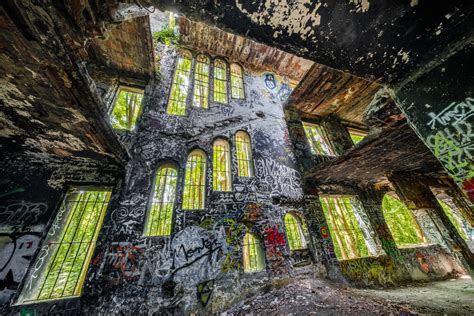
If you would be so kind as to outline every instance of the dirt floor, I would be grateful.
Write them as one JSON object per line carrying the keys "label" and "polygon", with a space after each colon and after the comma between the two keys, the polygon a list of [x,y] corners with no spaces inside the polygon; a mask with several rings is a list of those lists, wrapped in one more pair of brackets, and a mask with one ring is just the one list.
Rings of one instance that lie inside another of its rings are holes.
{"label": "dirt floor", "polygon": [[387,315],[433,314],[474,315],[474,282],[469,278],[415,285],[395,289],[381,290],[365,290],[342,287],[326,280],[316,279],[298,279],[294,282],[281,288],[274,289],[267,293],[260,294],[238,304],[223,314],[232,315],[376,315],[382,314]]}

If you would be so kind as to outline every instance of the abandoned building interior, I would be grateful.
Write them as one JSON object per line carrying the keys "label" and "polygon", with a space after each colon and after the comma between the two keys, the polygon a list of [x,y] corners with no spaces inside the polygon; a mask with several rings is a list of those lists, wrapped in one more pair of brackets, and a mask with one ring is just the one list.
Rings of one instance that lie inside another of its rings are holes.
{"label": "abandoned building interior", "polygon": [[0,172],[0,314],[31,315],[54,314],[210,314],[224,312],[242,300],[282,282],[299,278],[329,279],[336,284],[360,288],[388,288],[471,276],[474,270],[474,108],[473,3],[469,1],[338,1],[247,1],[69,0],[59,1],[5,0],[0,3]]}

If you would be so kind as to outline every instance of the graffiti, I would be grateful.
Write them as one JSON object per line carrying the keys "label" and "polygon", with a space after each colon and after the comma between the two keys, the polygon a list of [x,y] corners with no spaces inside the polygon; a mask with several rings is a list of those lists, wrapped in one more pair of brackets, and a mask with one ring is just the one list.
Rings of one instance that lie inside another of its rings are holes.
{"label": "graffiti", "polygon": [[474,178],[471,178],[463,183],[463,188],[467,193],[468,196],[471,201],[474,201]]}
{"label": "graffiti", "polygon": [[197,285],[197,292],[198,298],[202,305],[206,306],[210,299],[214,285],[214,280],[208,280]]}
{"label": "graffiti", "polygon": [[3,225],[13,225],[17,226],[26,225],[30,225],[36,223],[42,215],[46,212],[47,208],[47,203],[33,203],[21,201],[4,206],[0,206],[0,222]]}
{"label": "graffiti", "polygon": [[428,273],[430,269],[430,267],[429,263],[427,259],[420,251],[416,251],[415,255],[418,262],[421,270],[426,273]]}
{"label": "graffiti", "polygon": [[472,118],[474,115],[474,98],[467,97],[463,102],[457,103],[453,102],[439,113],[430,112],[428,115],[431,119],[427,124],[432,131],[436,130],[436,132],[427,136],[426,141],[433,151],[434,155],[439,159],[457,182],[461,182],[474,177],[474,171],[471,160],[474,152],[474,143],[471,142],[474,137],[474,132],[472,128]]}
{"label": "graffiti", "polygon": [[0,302],[4,301],[8,301],[10,297],[18,287],[19,283],[23,278],[34,254],[39,244],[41,233],[9,233],[0,235]]}
{"label": "graffiti", "polygon": [[267,227],[264,232],[264,237],[267,263],[274,275],[282,274],[286,274],[290,272],[289,263],[285,254],[286,250],[285,248],[286,242],[284,233],[280,232],[278,225],[274,225],[271,227]]}
{"label": "graffiti", "polygon": [[300,177],[299,173],[295,170],[279,163],[269,157],[265,159],[260,159],[256,161],[256,166],[257,174],[260,179],[260,190],[270,192],[271,195],[283,195],[289,197],[293,197],[302,195]]}
{"label": "graffiti", "polygon": [[474,98],[467,97],[464,102],[457,103],[453,102],[448,106],[441,111],[440,113],[436,114],[432,112],[428,114],[431,118],[431,121],[428,122],[429,127],[433,130],[436,129],[437,122],[438,123],[444,126],[450,124],[453,119],[455,121],[451,124],[455,125],[467,121],[470,117],[474,116]]}
{"label": "graffiti", "polygon": [[6,196],[18,193],[24,192],[25,190],[24,188],[20,187],[14,189],[1,194],[0,193],[0,198],[4,198]]}
{"label": "graffiti", "polygon": [[271,91],[273,91],[275,90],[277,86],[277,82],[274,74],[272,73],[264,73],[263,76],[263,80],[266,87],[267,88]]}
{"label": "graffiti", "polygon": [[105,256],[105,261],[120,273],[120,276],[124,279],[128,280],[139,276],[140,274],[138,263],[138,260],[141,255],[143,255],[144,251],[142,247],[134,245],[129,242],[114,242],[110,245],[110,249]]}
{"label": "graffiti", "polygon": [[246,205],[244,215],[245,213],[245,219],[249,221],[257,221],[262,214],[261,209],[261,204],[252,202]]}
{"label": "graffiti", "polygon": [[146,276],[151,276],[152,281],[158,278],[162,280],[172,279],[177,282],[181,282],[190,285],[195,285],[206,280],[215,278],[220,273],[222,265],[225,259],[227,251],[225,239],[225,232],[222,227],[213,231],[209,231],[197,226],[190,226],[181,231],[174,236],[169,245],[156,256],[149,258],[143,267],[140,279],[140,283],[145,283]]}

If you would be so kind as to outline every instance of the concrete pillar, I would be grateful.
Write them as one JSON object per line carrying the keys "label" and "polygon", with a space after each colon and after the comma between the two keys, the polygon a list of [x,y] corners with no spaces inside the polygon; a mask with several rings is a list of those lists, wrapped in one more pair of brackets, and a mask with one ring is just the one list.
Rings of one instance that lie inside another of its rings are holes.
{"label": "concrete pillar", "polygon": [[404,201],[408,208],[412,210],[414,215],[424,232],[426,236],[431,243],[438,243],[449,252],[453,253],[465,266],[468,271],[474,271],[474,255],[470,250],[466,243],[459,234],[437,201],[435,196],[426,184],[413,174],[401,173],[396,173],[389,176],[389,180],[394,184],[398,196]]}
{"label": "concrete pillar", "polygon": [[470,207],[474,208],[474,164],[473,160],[474,150],[473,144],[474,134],[474,98],[472,84],[474,80],[474,60],[472,56],[473,44],[466,46],[456,54],[422,75],[413,77],[411,81],[402,83],[390,91],[397,105],[403,112],[407,118],[408,122],[427,146],[439,160],[446,170],[463,190],[466,196],[470,201]]}
{"label": "concrete pillar", "polygon": [[337,155],[342,155],[349,149],[353,147],[353,143],[350,137],[350,135],[347,129],[336,116],[332,115],[322,118],[321,125],[325,128],[328,137],[334,148]]}

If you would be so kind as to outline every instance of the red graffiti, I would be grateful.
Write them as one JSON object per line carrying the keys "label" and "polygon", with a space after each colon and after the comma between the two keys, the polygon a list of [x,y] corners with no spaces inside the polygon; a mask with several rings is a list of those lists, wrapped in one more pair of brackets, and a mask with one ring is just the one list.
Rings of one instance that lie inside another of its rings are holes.
{"label": "red graffiti", "polygon": [[326,226],[322,226],[321,228],[320,226],[320,232],[321,236],[325,239],[328,239],[329,237],[329,231],[327,227]]}
{"label": "red graffiti", "polygon": [[108,262],[116,269],[122,272],[122,275],[126,278],[131,278],[137,275],[138,271],[138,257],[142,255],[145,251],[140,247],[125,243],[124,245],[120,244],[110,246],[110,253],[107,254]]}
{"label": "red graffiti", "polygon": [[278,227],[276,224],[275,226],[266,228],[265,231],[265,241],[267,246],[284,246],[286,243],[285,237],[283,233],[279,232]]}
{"label": "red graffiti", "polygon": [[471,201],[474,201],[474,178],[470,178],[472,179],[466,180],[463,184],[463,188],[466,192],[468,196]]}
{"label": "red graffiti", "polygon": [[428,273],[430,269],[428,260],[426,258],[421,252],[417,251],[415,254],[415,255],[420,266],[420,268],[423,272]]}

